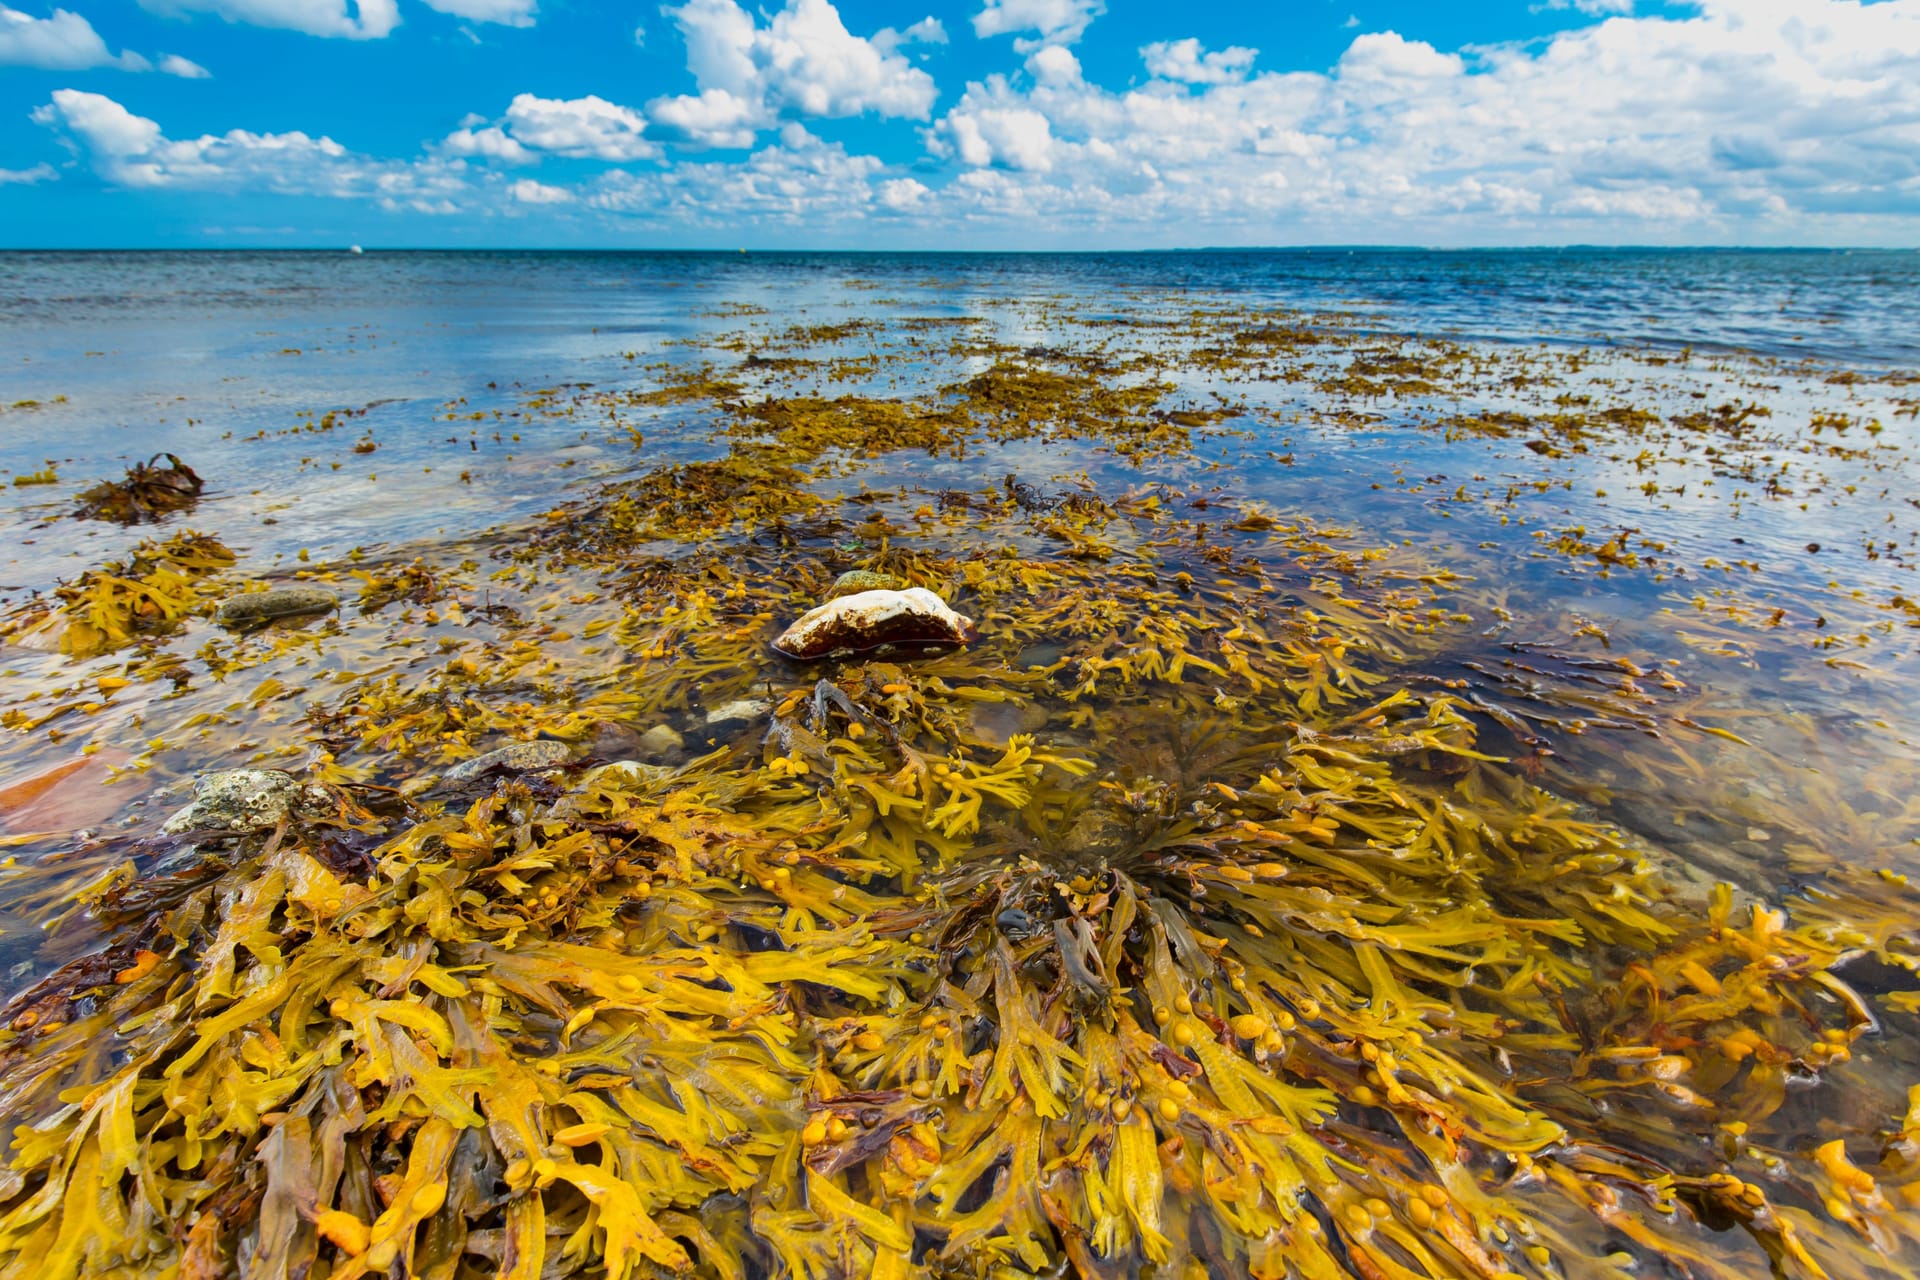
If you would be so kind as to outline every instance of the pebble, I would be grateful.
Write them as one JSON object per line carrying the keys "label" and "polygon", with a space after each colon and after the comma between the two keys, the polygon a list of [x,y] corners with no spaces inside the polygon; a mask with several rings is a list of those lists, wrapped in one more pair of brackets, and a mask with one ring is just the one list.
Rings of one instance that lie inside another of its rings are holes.
{"label": "pebble", "polygon": [[282,586],[232,597],[220,604],[215,620],[222,626],[235,626],[268,621],[273,619],[330,612],[338,607],[338,596],[324,589],[308,586]]}

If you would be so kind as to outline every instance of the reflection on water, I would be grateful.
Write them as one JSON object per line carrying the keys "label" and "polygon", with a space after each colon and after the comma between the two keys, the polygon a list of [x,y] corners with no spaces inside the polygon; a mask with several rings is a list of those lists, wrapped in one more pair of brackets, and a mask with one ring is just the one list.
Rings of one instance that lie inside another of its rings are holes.
{"label": "reflection on water", "polygon": [[[7,374],[0,466],[55,478],[4,491],[9,530],[0,956],[11,996],[0,1084],[17,1124],[0,1250],[54,1252],[95,1269],[153,1259],[431,1271],[1031,1272],[1373,1275],[1872,1275],[1909,1254],[1920,1172],[1906,1091],[1920,1083],[1916,925],[1914,438],[1912,255],[1386,254],[1026,258],[416,255],[9,257],[0,319],[28,357]],[[788,663],[766,643],[854,568],[932,589],[977,621],[966,651]],[[240,765],[285,770],[318,791],[252,836],[160,834],[201,774]],[[190,509],[138,528],[71,518],[76,492],[160,450],[180,454],[209,484]],[[331,591],[339,607],[247,631],[218,627],[213,607],[250,580]],[[516,742],[537,747],[474,779],[451,766]]]}

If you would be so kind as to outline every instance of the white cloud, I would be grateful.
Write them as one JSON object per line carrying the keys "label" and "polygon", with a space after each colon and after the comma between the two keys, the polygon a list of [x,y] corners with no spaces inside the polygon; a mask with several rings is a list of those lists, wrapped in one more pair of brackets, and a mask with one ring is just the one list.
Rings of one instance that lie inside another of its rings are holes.
{"label": "white cloud", "polygon": [[507,195],[517,203],[534,205],[552,205],[572,202],[575,198],[572,192],[564,188],[542,183],[529,179],[521,179],[508,186]]}
{"label": "white cloud", "polygon": [[[779,144],[763,148],[740,162],[687,162],[659,171],[639,174],[617,170],[604,174],[586,203],[593,209],[646,225],[678,226],[753,223],[815,232],[825,224],[855,220],[870,212],[876,198],[874,179],[885,167],[876,157],[849,154],[840,144],[822,141],[796,122],[781,127]],[[896,200],[908,194],[905,188],[894,187]]]}
{"label": "white cloud", "polygon": [[1082,68],[1076,56],[1066,46],[1046,45],[1034,52],[1026,61],[1026,68],[1039,84],[1053,86],[1066,86],[1080,81],[1082,77]]}
{"label": "white cloud", "polygon": [[505,117],[505,128],[513,141],[526,148],[565,156],[619,162],[651,158],[659,154],[659,146],[645,138],[646,119],[638,112],[592,95],[576,99],[544,99],[524,92],[512,99]]}
{"label": "white cloud", "polygon": [[437,213],[456,212],[468,185],[460,163],[427,158],[411,163],[378,160],[353,154],[332,139],[298,132],[260,134],[238,129],[188,140],[169,140],[155,121],[133,114],[112,98],[71,89],[61,89],[31,114],[34,121],[60,132],[105,180],[125,187],[236,190],[261,193],[372,199],[386,207]]}
{"label": "white cloud", "polygon": [[157,68],[163,73],[186,79],[205,79],[211,77],[211,73],[204,67],[182,56],[169,54],[162,56]]}
{"label": "white cloud", "polygon": [[1105,12],[1104,0],[985,0],[984,8],[971,19],[976,35],[981,38],[1032,31],[1038,38],[1016,40],[1015,49],[1023,54],[1047,43],[1070,44],[1078,40],[1092,20]]}
{"label": "white cloud", "polygon": [[885,52],[910,44],[946,44],[950,41],[943,24],[936,18],[930,15],[904,29],[897,31],[891,28],[883,28],[871,37],[871,44]]}
{"label": "white cloud", "polygon": [[699,147],[745,149],[753,146],[758,130],[770,122],[763,104],[736,95],[726,89],[710,88],[698,94],[656,99],[647,109],[652,126],[667,137]]}
{"label": "white cloud", "polygon": [[1196,37],[1169,42],[1154,42],[1139,50],[1150,75],[1165,79],[1197,84],[1223,84],[1244,79],[1250,70],[1258,50],[1234,45],[1217,51],[1205,51]]}
{"label": "white cloud", "polygon": [[648,105],[649,115],[677,136],[704,145],[743,145],[740,139],[786,115],[841,117],[872,113],[885,117],[926,119],[937,92],[932,78],[897,51],[903,43],[944,40],[944,29],[930,17],[900,33],[889,29],[869,39],[850,34],[830,0],[790,0],[761,27],[735,0],[690,0],[680,7],[664,9],[686,39],[688,69],[694,74],[699,94],[663,97]]}
{"label": "white cloud", "polygon": [[533,163],[538,157],[496,125],[478,129],[471,126],[480,122],[474,121],[450,134],[440,143],[439,150],[449,156],[498,160],[510,164]]}
{"label": "white cloud", "polygon": [[975,167],[1001,165],[1015,169],[1045,172],[1053,167],[1053,139],[1048,115],[1029,107],[992,105],[989,101],[965,101],[936,126],[963,164]]}
{"label": "white cloud", "polygon": [[1043,48],[1027,59],[1028,81],[993,74],[973,84],[924,135],[930,152],[961,170],[919,203],[920,217],[949,225],[1043,226],[1081,236],[1278,243],[1328,239],[1717,241],[1761,234],[1776,239],[1849,240],[1848,227],[1920,227],[1920,39],[1920,0],[1701,0],[1686,17],[1615,16],[1537,42],[1450,51],[1388,31],[1357,35],[1329,73],[1252,73],[1252,50],[1205,51],[1194,41],[1170,41],[1141,50],[1157,80],[1127,91],[1090,84],[1066,49]]}
{"label": "white cloud", "polygon": [[930,193],[930,189],[914,178],[887,179],[879,184],[877,195],[880,204],[891,211],[905,212],[918,208]]}
{"label": "white cloud", "polygon": [[[606,218],[673,231],[740,224],[818,243],[870,221],[896,243],[1287,243],[1360,239],[1402,242],[1914,242],[1920,224],[1920,0],[1702,0],[1653,15],[1609,11],[1541,40],[1449,50],[1390,31],[1359,32],[1325,72],[1259,72],[1252,50],[1170,38],[1140,48],[1150,79],[1112,88],[1091,79],[1070,45],[1097,9],[1085,0],[994,0],[976,15],[975,29],[1020,35],[1022,59],[970,83],[933,118],[934,82],[914,62],[942,29],[927,21],[855,37],[828,0],[779,0],[751,13],[739,0],[674,0],[695,91],[630,108],[595,97],[551,99],[522,94],[497,118],[472,118],[412,161],[355,155],[325,137],[233,131],[179,141],[107,98],[64,89],[35,114],[110,182],[131,186],[340,195],[407,209],[508,209],[535,218],[542,195],[576,219]],[[818,139],[798,119],[856,114],[918,121],[927,154],[908,170]],[[605,166],[665,160],[664,142],[740,149],[745,155],[526,184],[498,167],[566,156]],[[217,12],[303,9],[362,24],[370,10],[314,0],[186,0]]]}
{"label": "white cloud", "polygon": [[170,16],[205,12],[235,23],[296,31],[316,36],[361,39],[385,38],[401,21],[395,0],[138,0],[142,7],[159,14]]}
{"label": "white cloud", "polygon": [[0,186],[11,185],[35,185],[42,182],[58,180],[58,173],[52,166],[43,162],[24,170],[0,169]]}
{"label": "white cloud", "polygon": [[1464,61],[1456,54],[1443,54],[1426,42],[1406,40],[1394,31],[1363,34],[1355,39],[1339,60],[1337,71],[1346,82],[1362,79],[1403,82],[1395,88],[1404,93],[1404,82],[1433,78],[1461,76],[1465,69]]}
{"label": "white cloud", "polygon": [[[0,64],[55,70],[77,70],[104,67],[140,72],[156,69],[150,59],[131,51],[114,54],[84,16],[58,7],[47,18],[38,18],[0,3]],[[209,73],[188,60],[171,55],[162,59],[158,69],[170,74],[202,79]]]}
{"label": "white cloud", "polygon": [[437,11],[476,22],[490,23],[522,28],[534,26],[538,0],[422,0],[431,8]]}

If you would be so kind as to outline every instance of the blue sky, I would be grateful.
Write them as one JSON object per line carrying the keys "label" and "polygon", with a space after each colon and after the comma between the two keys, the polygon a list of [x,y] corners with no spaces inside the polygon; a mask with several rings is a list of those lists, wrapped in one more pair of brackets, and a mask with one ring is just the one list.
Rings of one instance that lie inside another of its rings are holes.
{"label": "blue sky", "polygon": [[1920,243],[1920,0],[1484,1],[1469,6],[1328,0],[1183,6],[1127,0],[893,0],[686,0],[637,6],[533,0],[0,0],[0,246],[409,245],[787,247],[1159,247],[1203,244]]}

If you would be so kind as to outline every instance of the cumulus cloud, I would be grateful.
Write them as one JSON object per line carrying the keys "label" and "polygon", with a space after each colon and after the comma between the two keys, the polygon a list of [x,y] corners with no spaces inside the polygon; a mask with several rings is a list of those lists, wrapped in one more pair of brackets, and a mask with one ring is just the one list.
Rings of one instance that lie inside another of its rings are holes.
{"label": "cumulus cloud", "polygon": [[[84,16],[57,7],[47,18],[37,18],[0,3],[0,65],[13,65],[55,70],[75,70],[108,67],[140,72],[156,70],[154,62],[132,50],[114,54]],[[204,78],[210,73],[185,58],[169,55],[162,57],[156,69],[168,74],[190,78]]]}
{"label": "cumulus cloud", "polygon": [[1215,51],[1205,51],[1196,37],[1169,42],[1156,42],[1143,47],[1140,52],[1149,74],[1159,78],[1197,84],[1223,84],[1246,78],[1258,51],[1252,48],[1233,46]]}
{"label": "cumulus cloud", "polygon": [[907,178],[897,178],[881,182],[877,190],[877,197],[880,204],[887,209],[896,212],[908,212],[920,206],[930,193],[930,189],[915,179]]}
{"label": "cumulus cloud", "polygon": [[498,126],[474,127],[484,124],[484,119],[470,119],[443,140],[438,149],[448,156],[494,160],[509,164],[533,163],[539,158]]}
{"label": "cumulus cloud", "polygon": [[551,205],[569,203],[575,198],[572,192],[564,188],[528,179],[514,181],[507,189],[508,198],[518,203],[533,205]]}
{"label": "cumulus cloud", "polygon": [[[602,217],[678,230],[723,219],[822,233],[883,215],[895,238],[1032,241],[1037,229],[1071,243],[1275,243],[1358,239],[1405,242],[1762,241],[1912,243],[1920,209],[1920,0],[1701,0],[1648,15],[1616,9],[1539,40],[1450,50],[1391,31],[1356,32],[1334,64],[1315,72],[1260,72],[1253,50],[1171,38],[1140,47],[1148,78],[1131,86],[1099,84],[1069,46],[1098,9],[1086,0],[988,0],[974,17],[976,32],[1020,35],[1021,60],[968,83],[935,114],[933,80],[910,59],[945,31],[930,22],[854,36],[828,0],[785,0],[751,12],[737,0],[679,0],[665,13],[684,36],[694,91],[632,108],[598,98],[516,97],[501,116],[469,119],[414,161],[369,159],[307,134],[230,133],[176,141],[110,99],[65,89],[37,113],[98,173],[122,185],[358,195],[400,207],[472,207],[484,199],[534,217],[543,198],[575,218]],[[816,137],[800,121],[860,114],[916,121],[927,155],[895,166]],[[183,0],[213,12],[307,9],[362,23],[375,9],[319,0]],[[668,160],[666,142],[746,151],[724,161]],[[553,159],[638,167],[577,177]],[[537,184],[497,169],[548,159]]]}
{"label": "cumulus cloud", "polygon": [[36,185],[43,182],[58,180],[58,173],[52,166],[43,162],[28,169],[18,170],[0,168],[0,186],[11,185]]}
{"label": "cumulus cloud", "polygon": [[534,25],[538,0],[423,0],[433,10],[472,21],[518,27],[530,27]]}
{"label": "cumulus cloud", "polygon": [[932,78],[897,50],[907,43],[944,41],[944,29],[931,17],[898,32],[888,28],[868,39],[850,33],[830,0],[790,0],[762,26],[734,0],[690,0],[682,6],[663,10],[685,36],[688,69],[693,73],[699,93],[658,98],[648,105],[648,114],[673,138],[702,146],[745,146],[783,116],[842,117],[871,113],[884,117],[926,119],[937,92]]}
{"label": "cumulus cloud", "polygon": [[239,129],[182,141],[167,139],[156,121],[134,114],[109,97],[68,88],[54,91],[50,101],[32,112],[32,120],[57,131],[107,181],[127,187],[250,191],[289,195],[372,198],[386,207],[438,213],[456,212],[467,185],[457,165],[431,158],[411,163],[376,160],[354,154],[328,137],[312,137],[303,132],[257,133]]}
{"label": "cumulus cloud", "polygon": [[1016,40],[1015,49],[1025,54],[1044,44],[1070,44],[1078,40],[1092,20],[1105,12],[1104,0],[986,0],[984,7],[971,19],[977,37],[983,38],[1034,31],[1035,36]]}
{"label": "cumulus cloud", "polygon": [[570,157],[622,162],[651,158],[659,154],[659,146],[645,138],[646,120],[637,111],[591,95],[576,99],[544,99],[524,92],[513,99],[504,118],[505,129],[513,141],[526,148]]}
{"label": "cumulus cloud", "polygon": [[1206,51],[1195,41],[1170,41],[1141,50],[1155,81],[1121,92],[1089,83],[1063,48],[1028,58],[1026,78],[992,75],[975,82],[925,134],[929,151],[962,171],[925,203],[928,217],[1044,219],[1052,226],[1129,227],[1158,238],[1206,225],[1270,243],[1332,238],[1520,238],[1720,239],[1757,225],[1804,229],[1850,216],[1920,216],[1920,81],[1908,73],[1920,60],[1920,1],[1704,0],[1682,17],[1617,15],[1537,42],[1451,51],[1386,30],[1358,35],[1327,73],[1253,74],[1251,50]]}
{"label": "cumulus cloud", "polygon": [[726,89],[710,88],[698,94],[657,99],[647,107],[651,123],[663,136],[701,148],[751,148],[768,115],[762,103],[735,95]]}
{"label": "cumulus cloud", "polygon": [[138,0],[142,7],[167,17],[204,12],[234,23],[291,30],[317,36],[356,39],[384,39],[401,21],[395,0]]}

